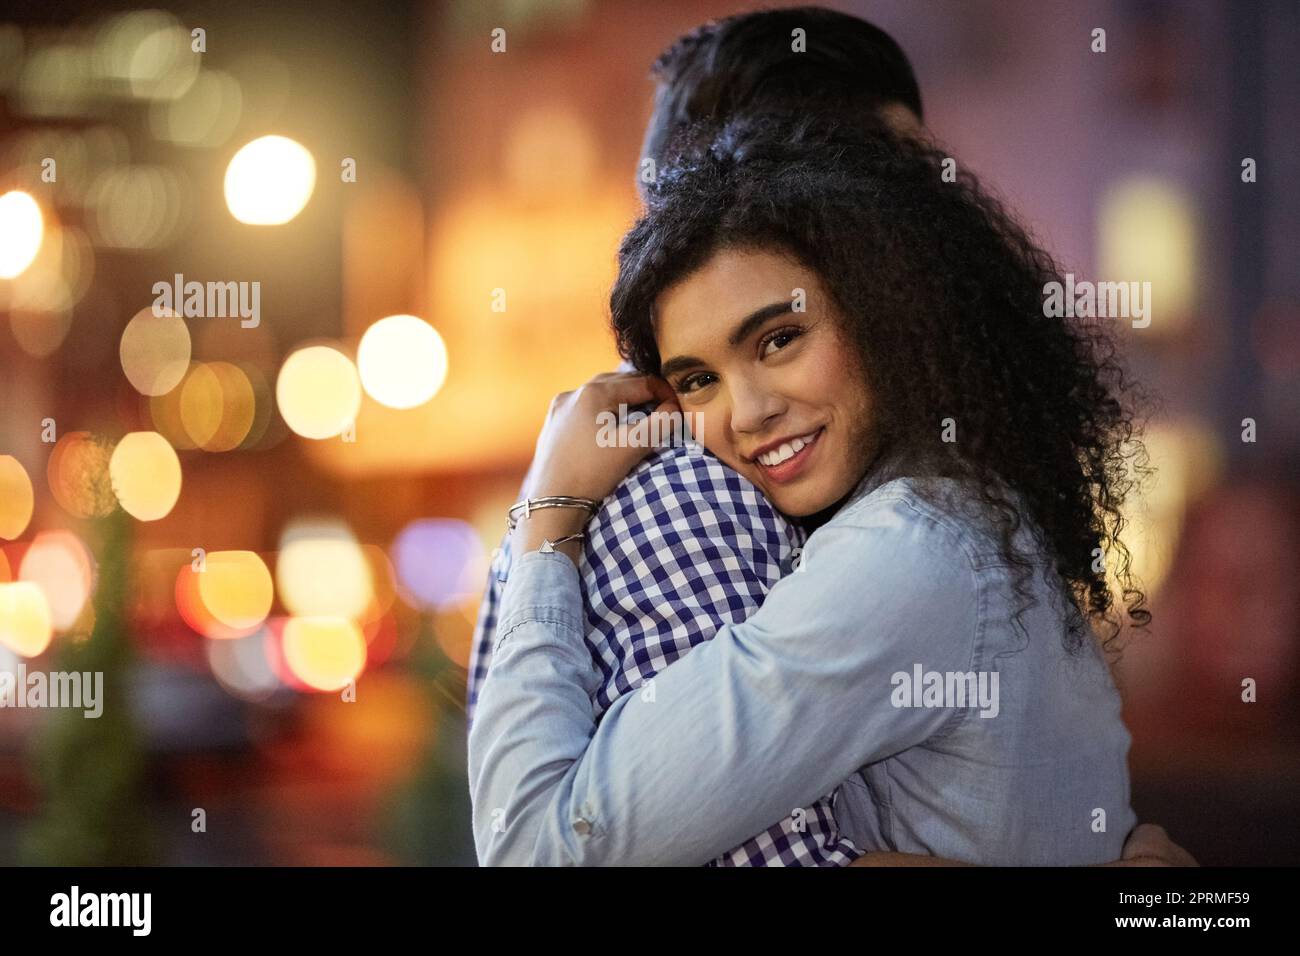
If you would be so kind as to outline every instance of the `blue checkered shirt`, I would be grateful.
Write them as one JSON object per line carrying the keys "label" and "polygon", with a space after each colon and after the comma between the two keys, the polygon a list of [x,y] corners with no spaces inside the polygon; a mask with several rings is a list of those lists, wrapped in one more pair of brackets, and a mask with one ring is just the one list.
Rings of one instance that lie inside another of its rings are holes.
{"label": "blue checkered shirt", "polygon": [[[587,623],[586,644],[603,680],[592,703],[597,721],[617,698],[632,691],[652,695],[654,674],[727,625],[742,621],[759,608],[767,591],[792,567],[806,535],[779,515],[753,485],[697,445],[662,449],[653,453],[624,480],[588,526],[580,570]],[[710,866],[844,866],[865,852],[840,835],[834,812],[839,790],[786,818],[711,862]],[[501,591],[510,565],[509,535],[494,557],[473,640],[467,690],[467,721],[472,721],[478,691],[488,671]]]}

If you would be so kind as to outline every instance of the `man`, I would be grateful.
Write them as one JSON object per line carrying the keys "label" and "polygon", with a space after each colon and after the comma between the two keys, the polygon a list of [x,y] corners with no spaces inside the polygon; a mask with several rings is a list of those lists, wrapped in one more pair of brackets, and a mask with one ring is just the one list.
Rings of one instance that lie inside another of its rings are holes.
{"label": "man", "polygon": [[[807,531],[782,519],[755,487],[698,446],[680,445],[655,451],[624,481],[588,525],[582,564],[588,647],[602,681],[593,704],[598,719],[623,693],[654,694],[654,674],[729,623],[741,622],[760,606],[767,591],[796,564]],[[886,33],[860,19],[816,7],[740,14],[699,28],[676,41],[655,63],[656,103],[643,145],[643,169],[659,167],[671,136],[688,124],[753,110],[830,109],[919,130],[923,112],[915,76],[902,50]],[[846,788],[865,788],[856,776],[807,808],[792,808],[789,816],[709,864],[846,866],[863,852],[839,830],[835,810]],[[508,535],[494,562],[474,637],[468,686],[467,717],[470,721],[495,640],[497,604],[510,562]],[[1148,832],[1140,853],[1162,845],[1158,836]]]}

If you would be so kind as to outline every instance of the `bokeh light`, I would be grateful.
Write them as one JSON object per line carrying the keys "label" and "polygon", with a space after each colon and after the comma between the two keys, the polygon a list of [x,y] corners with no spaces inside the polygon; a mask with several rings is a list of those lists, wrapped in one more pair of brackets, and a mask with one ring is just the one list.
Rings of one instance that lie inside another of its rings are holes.
{"label": "bokeh light", "polygon": [[155,102],[150,111],[150,127],[155,137],[185,146],[196,147],[214,147],[222,145],[234,131],[240,117],[243,97],[240,85],[236,79],[227,73],[217,70],[203,70],[185,94],[175,100]]}
{"label": "bokeh light", "polygon": [[173,100],[183,95],[199,75],[201,54],[192,50],[189,33],[172,14],[157,10],[140,10],[120,14],[107,20],[96,34],[93,61],[96,73],[109,82],[109,91],[125,97],[156,100]]}
{"label": "bokeh light", "polygon": [[0,279],[12,279],[25,271],[35,258],[40,248],[44,232],[43,218],[39,206],[31,196],[19,190],[11,190],[0,197]]}
{"label": "bokeh light", "polygon": [[119,441],[110,458],[109,469],[113,490],[120,504],[127,513],[141,521],[159,520],[169,514],[179,497],[182,483],[181,465],[175,451],[163,436],[155,432],[134,432],[126,435]]}
{"label": "bokeh light", "polygon": [[112,249],[133,250],[153,249],[165,245],[175,237],[184,219],[189,188],[177,172],[166,166],[132,165],[107,169],[93,180],[87,190],[86,205],[91,212],[90,221],[92,234],[98,244]]}
{"label": "bokeh light", "polygon": [[[253,418],[247,435],[239,447],[245,449],[275,445],[287,431],[281,419],[275,416],[275,401],[266,377],[258,367],[245,363],[239,366],[247,379],[253,395]],[[273,422],[276,428],[271,428]]]}
{"label": "bokeh light", "polygon": [[26,469],[13,456],[0,456],[0,538],[12,540],[22,535],[31,520],[34,507],[34,489]]}
{"label": "bokeh light", "polygon": [[189,33],[176,21],[170,23],[161,24],[146,35],[133,52],[129,66],[129,78],[132,94],[140,99],[173,100],[183,96],[199,76],[201,54],[191,50]]}
{"label": "bokeh light", "polygon": [[404,599],[414,607],[426,610],[437,610],[451,607],[480,590],[487,570],[487,563],[482,542],[472,526],[459,519],[434,519],[412,521],[399,533],[391,549],[400,591]]}
{"label": "bokeh light", "polygon": [[206,658],[215,678],[227,692],[238,698],[254,702],[264,700],[283,686],[270,663],[271,652],[267,645],[272,635],[268,627],[262,627],[250,635],[226,640],[216,640],[205,642]]}
{"label": "bokeh light", "polygon": [[282,416],[291,430],[305,438],[324,439],[339,435],[354,422],[361,403],[361,383],[356,367],[348,357],[332,347],[320,345],[299,349],[288,356],[280,370],[276,386],[276,400]]}
{"label": "bokeh light", "polygon": [[226,172],[224,184],[226,202],[231,214],[241,222],[258,225],[275,225],[290,221],[301,212],[311,195],[315,184],[315,162],[310,152],[296,141],[282,136],[270,135],[252,141],[240,149],[231,160]]}
{"label": "bokeh light", "polygon": [[264,434],[271,415],[271,401],[265,381],[256,369],[220,362],[191,363],[178,388],[164,395],[152,396],[149,405],[149,416],[155,427],[177,448],[224,452],[248,446]]}
{"label": "bokeh light", "polygon": [[187,368],[181,380],[181,387],[174,388],[164,394],[151,396],[148,402],[148,412],[154,428],[161,434],[178,450],[193,450],[199,446],[191,439],[182,420],[181,411],[181,398],[184,392],[184,383],[193,370],[198,368],[200,363],[191,363]]}
{"label": "bokeh light", "polygon": [[35,358],[44,358],[52,354],[63,344],[71,327],[72,313],[70,308],[33,309],[16,305],[9,311],[10,328],[17,343],[24,351]]}
{"label": "bokeh light", "polygon": [[283,635],[284,662],[297,678],[310,688],[327,692],[340,690],[359,677],[366,663],[366,643],[359,627],[351,621],[338,617],[292,617],[285,623]]}
{"label": "bokeh light", "polygon": [[51,612],[45,593],[36,583],[24,581],[0,583],[0,644],[22,657],[32,658],[42,653],[52,641],[52,627]]}
{"label": "bokeh light", "polygon": [[204,447],[212,438],[220,427],[223,407],[223,396],[220,379],[207,363],[195,363],[186,376],[178,396],[178,403],[181,425],[195,446]]}
{"label": "bokeh light", "polygon": [[85,233],[77,227],[64,226],[51,214],[46,220],[39,251],[27,269],[8,283],[0,284],[0,311],[8,311],[11,330],[20,347],[33,357],[42,358],[51,354],[63,343],[71,326],[73,306],[83,299],[90,286],[94,271],[94,251]]}
{"label": "bokeh light", "polygon": [[43,532],[37,535],[23,556],[20,566],[19,579],[39,586],[48,604],[51,621],[55,630],[68,630],[76,623],[92,592],[94,579],[94,568],[89,551],[77,536],[70,531],[60,530]]}
{"label": "bokeh light", "polygon": [[36,255],[22,272],[0,288],[0,309],[35,311],[67,310],[83,297],[89,286],[93,271],[94,253],[84,232],[75,226],[64,226],[54,213],[41,212],[43,232]]}
{"label": "bokeh light", "polygon": [[1200,280],[1197,259],[1198,230],[1196,212],[1186,192],[1170,181],[1148,176],[1139,176],[1123,180],[1109,189],[1102,200],[1098,216],[1098,237],[1101,280],[1120,282],[1151,282],[1151,301],[1147,303],[1153,331],[1170,332],[1190,313]]}
{"label": "bokeh light", "polygon": [[217,551],[206,555],[204,572],[195,573],[189,568],[183,568],[181,574],[193,574],[197,581],[199,599],[216,626],[205,629],[206,636],[214,638],[237,638],[249,635],[263,624],[270,612],[274,598],[274,587],[270,571],[260,556],[250,551]]}
{"label": "bokeh light", "polygon": [[183,319],[171,312],[155,316],[152,307],[145,307],[129,321],[122,334],[119,349],[121,365],[128,380],[137,391],[146,396],[165,395],[179,384],[189,367],[192,348],[191,337]]}
{"label": "bokeh light", "polygon": [[281,601],[291,614],[299,616],[330,616],[357,619],[365,613],[375,596],[372,568],[364,551],[350,530],[341,523],[333,521],[311,521],[292,524],[283,532],[276,564],[275,578]]}
{"label": "bokeh light", "polygon": [[379,320],[367,329],[359,344],[357,364],[362,384],[366,392],[380,404],[397,409],[412,408],[429,401],[441,387],[446,378],[448,366],[447,350],[442,338],[432,326],[418,317],[403,314],[390,316]]}
{"label": "bokeh light", "polygon": [[57,442],[47,463],[47,480],[53,496],[58,504],[71,515],[81,518],[103,517],[113,511],[117,501],[113,491],[109,465],[114,444],[104,437],[83,431],[65,433]]}
{"label": "bokeh light", "polygon": [[298,692],[303,692],[316,690],[297,677],[285,660],[284,647],[284,637],[285,627],[290,617],[277,615],[269,618],[263,630],[265,634],[264,648],[268,665],[282,686]]}
{"label": "bokeh light", "polygon": [[[256,403],[254,388],[247,375],[240,367],[228,362],[212,362],[204,364],[206,375],[215,383],[219,397],[218,416],[215,428],[211,429],[203,441],[191,433],[201,448],[211,452],[225,452],[240,447],[249,434],[255,419]],[[186,421],[186,401],[189,396],[189,382],[182,396],[182,420]]]}
{"label": "bokeh light", "polygon": [[[1124,540],[1131,553],[1131,570],[1141,582],[1148,596],[1157,595],[1163,587],[1177,554],[1187,515],[1195,502],[1208,493],[1221,480],[1225,467],[1225,451],[1212,431],[1192,419],[1149,424],[1142,437],[1150,465],[1159,474],[1159,480],[1129,502],[1124,510],[1125,522]],[[1119,583],[1112,561],[1108,573],[1118,594]],[[1130,475],[1135,481],[1138,476],[1130,471]]]}
{"label": "bokeh light", "polygon": [[218,638],[235,636],[224,625],[220,624],[204,605],[200,595],[201,579],[206,570],[201,571],[190,561],[183,563],[177,572],[174,589],[175,606],[183,622],[196,633],[206,637],[214,637]]}

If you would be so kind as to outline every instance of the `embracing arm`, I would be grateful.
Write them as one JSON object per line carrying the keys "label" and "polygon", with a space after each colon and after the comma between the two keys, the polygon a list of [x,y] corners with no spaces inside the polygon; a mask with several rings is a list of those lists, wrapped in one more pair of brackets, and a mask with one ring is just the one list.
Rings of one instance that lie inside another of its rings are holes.
{"label": "embracing arm", "polygon": [[858,512],[858,521],[826,526],[811,539],[800,570],[777,583],[760,609],[744,623],[729,626],[657,675],[654,695],[627,694],[595,725],[590,700],[597,679],[582,642],[580,582],[570,557],[531,551],[518,557],[503,598],[497,644],[470,739],[470,779],[478,857],[485,864],[692,864],[705,862],[842,782],[861,766],[923,741],[966,712],[892,706],[890,676],[918,661],[938,670],[971,669],[978,602],[971,566],[944,529],[889,495]]}

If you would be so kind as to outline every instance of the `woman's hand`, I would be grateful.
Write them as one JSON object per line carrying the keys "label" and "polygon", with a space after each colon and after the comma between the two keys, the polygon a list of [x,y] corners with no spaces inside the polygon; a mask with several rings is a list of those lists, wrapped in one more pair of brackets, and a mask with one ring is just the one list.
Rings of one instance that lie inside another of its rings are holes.
{"label": "woman's hand", "polygon": [[608,422],[620,419],[620,408],[659,400],[659,404],[651,417],[662,417],[658,423],[647,423],[649,434],[670,435],[671,414],[679,411],[673,391],[662,379],[638,373],[615,372],[598,375],[574,391],[562,393],[553,400],[538,443],[526,490],[526,496],[569,495],[600,501],[607,497],[637,464],[655,449],[651,444],[629,440],[630,427],[624,422],[612,428]]}

